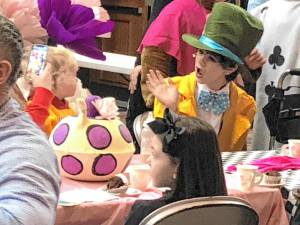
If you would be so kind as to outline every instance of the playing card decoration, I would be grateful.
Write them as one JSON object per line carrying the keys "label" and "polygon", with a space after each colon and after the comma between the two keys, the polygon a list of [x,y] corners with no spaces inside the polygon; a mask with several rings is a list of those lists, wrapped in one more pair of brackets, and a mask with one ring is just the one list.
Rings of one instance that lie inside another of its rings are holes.
{"label": "playing card decoration", "polygon": [[280,46],[275,46],[273,50],[273,53],[269,56],[268,61],[270,65],[273,65],[272,69],[276,69],[276,66],[281,66],[283,65],[285,60],[284,56],[281,55],[282,50]]}

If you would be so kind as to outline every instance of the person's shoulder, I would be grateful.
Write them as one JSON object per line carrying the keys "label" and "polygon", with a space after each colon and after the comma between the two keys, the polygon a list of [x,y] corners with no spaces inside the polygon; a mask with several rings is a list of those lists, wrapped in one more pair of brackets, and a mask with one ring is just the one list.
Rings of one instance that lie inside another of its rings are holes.
{"label": "person's shoulder", "polygon": [[242,97],[246,98],[250,100],[254,100],[255,99],[242,88],[240,87],[232,81],[230,83],[230,90],[231,94],[233,92],[237,92],[235,93],[239,96],[237,97]]}
{"label": "person's shoulder", "polygon": [[169,14],[178,15],[186,15],[190,14],[191,11],[195,11],[196,9],[200,10],[204,10],[204,8],[195,0],[173,0],[173,1],[168,4],[168,5],[164,7],[160,14],[165,15]]}
{"label": "person's shoulder", "polygon": [[149,200],[139,200],[134,204],[133,209],[142,210],[149,211],[147,212],[153,211],[160,207],[164,206],[166,203],[166,201],[164,199],[160,198],[161,199]]}
{"label": "person's shoulder", "polygon": [[195,85],[196,83],[196,79],[195,72],[192,72],[192,73],[182,76],[176,76],[171,78],[171,79],[176,86],[179,87],[183,88],[184,87],[189,89],[193,89],[197,86]]}
{"label": "person's shoulder", "polygon": [[135,202],[133,206],[130,214],[129,217],[128,217],[125,225],[137,225],[148,215],[152,212],[161,207],[165,205],[167,205],[166,204],[165,200],[161,199],[157,199],[155,200],[139,200]]}
{"label": "person's shoulder", "polygon": [[0,129],[4,131],[2,131],[0,137],[0,141],[8,144],[8,146],[15,147],[16,145],[20,145],[18,149],[22,149],[31,146],[32,148],[40,146],[43,146],[43,149],[51,148],[46,136],[44,132],[42,132],[32,120],[28,114],[20,109],[17,102],[13,100],[9,100],[5,105],[0,114]]}
{"label": "person's shoulder", "polygon": [[240,107],[238,107],[242,110],[244,108],[249,108],[250,106],[254,108],[256,108],[256,103],[254,98],[244,90],[233,82],[231,82],[230,87],[230,93],[236,101]]}
{"label": "person's shoulder", "polygon": [[191,72],[190,74],[185,75],[181,75],[175,76],[170,79],[173,79],[171,80],[175,82],[178,81],[194,81],[196,77],[195,76],[195,72]]}

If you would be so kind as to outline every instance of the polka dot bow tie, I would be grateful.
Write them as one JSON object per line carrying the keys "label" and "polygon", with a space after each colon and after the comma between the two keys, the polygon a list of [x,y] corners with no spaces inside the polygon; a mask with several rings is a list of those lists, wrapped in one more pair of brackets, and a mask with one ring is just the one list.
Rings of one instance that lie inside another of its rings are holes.
{"label": "polka dot bow tie", "polygon": [[210,112],[214,114],[215,115],[219,115],[226,111],[229,106],[229,95],[226,93],[213,93],[208,91],[202,90],[198,98],[198,104],[201,109],[207,112]]}

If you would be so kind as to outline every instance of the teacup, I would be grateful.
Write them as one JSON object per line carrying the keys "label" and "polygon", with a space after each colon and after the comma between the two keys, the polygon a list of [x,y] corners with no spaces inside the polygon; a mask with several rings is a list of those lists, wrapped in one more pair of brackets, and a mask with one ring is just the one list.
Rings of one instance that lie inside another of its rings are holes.
{"label": "teacup", "polygon": [[264,173],[263,178],[264,183],[267,184],[280,184],[281,182],[282,177],[280,173],[275,171],[271,172]]}
{"label": "teacup", "polygon": [[258,166],[250,165],[237,165],[237,171],[239,175],[240,183],[240,189],[244,191],[249,190],[251,190],[253,187],[261,182],[263,177],[261,173],[258,173]]}
{"label": "teacup", "polygon": [[142,190],[146,190],[151,180],[150,170],[150,166],[146,164],[141,164],[137,165],[133,165],[128,168],[129,173],[130,177],[130,187]]}
{"label": "teacup", "polygon": [[289,139],[288,142],[288,146],[289,156],[294,157],[300,157],[300,139]]}

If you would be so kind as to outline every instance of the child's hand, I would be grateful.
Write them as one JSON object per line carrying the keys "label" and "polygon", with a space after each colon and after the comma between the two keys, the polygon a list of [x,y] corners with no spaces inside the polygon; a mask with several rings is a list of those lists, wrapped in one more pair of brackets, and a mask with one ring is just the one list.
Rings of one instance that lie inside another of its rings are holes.
{"label": "child's hand", "polygon": [[38,87],[42,87],[47,89],[51,91],[52,91],[53,87],[53,78],[51,72],[51,68],[52,68],[51,64],[47,63],[47,64],[44,70],[41,75],[37,75],[33,73],[30,73],[29,75],[31,78],[32,84],[34,88]]}
{"label": "child's hand", "polygon": [[139,65],[135,67],[132,71],[130,75],[130,80],[129,87],[128,89],[130,90],[130,94],[133,94],[136,89],[137,82],[139,74],[141,73],[141,69],[142,69],[141,65]]}
{"label": "child's hand", "polygon": [[262,54],[262,53],[257,50],[259,49],[254,48],[249,55],[245,57],[245,62],[249,69],[254,70],[255,70],[261,67],[265,64],[266,60],[266,59]]}
{"label": "child's hand", "polygon": [[153,70],[148,71],[150,72],[147,76],[148,80],[147,81],[147,86],[148,88],[155,97],[168,108],[172,109],[173,111],[177,111],[177,106],[179,95],[177,88],[174,84],[171,79],[169,79],[165,80],[159,71],[154,72]]}

